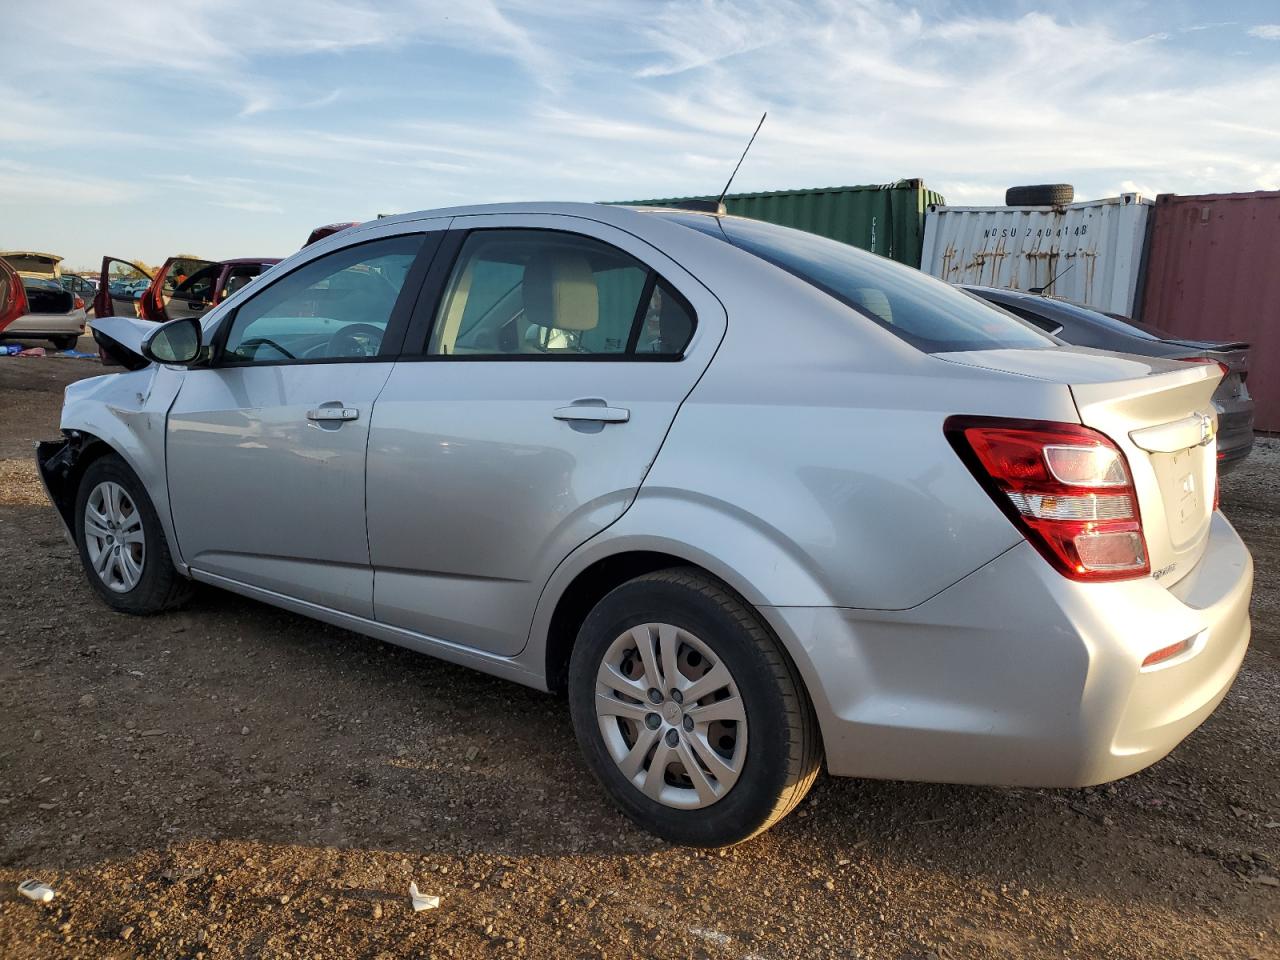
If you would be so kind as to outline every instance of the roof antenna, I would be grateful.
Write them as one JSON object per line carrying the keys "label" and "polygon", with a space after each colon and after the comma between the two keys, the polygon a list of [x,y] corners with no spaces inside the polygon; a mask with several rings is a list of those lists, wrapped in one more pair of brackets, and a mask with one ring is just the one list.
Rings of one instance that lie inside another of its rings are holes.
{"label": "roof antenna", "polygon": [[725,214],[725,209],[723,203],[725,197],[747,153],[754,142],[767,116],[767,110],[762,116],[739,160],[724,187],[716,202],[717,214]]}
{"label": "roof antenna", "polygon": [[767,115],[767,111],[762,116],[749,141],[722,192],[716,200],[702,199],[692,199],[680,200],[670,204],[671,207],[709,213],[719,216],[725,215],[726,211],[723,201],[746,155],[754,141]]}
{"label": "roof antenna", "polygon": [[1028,292],[1035,295],[1043,295],[1052,287],[1054,283],[1075,265],[1075,261],[1073,261],[1062,270],[1051,278],[1049,282],[1042,286],[1029,288]]}

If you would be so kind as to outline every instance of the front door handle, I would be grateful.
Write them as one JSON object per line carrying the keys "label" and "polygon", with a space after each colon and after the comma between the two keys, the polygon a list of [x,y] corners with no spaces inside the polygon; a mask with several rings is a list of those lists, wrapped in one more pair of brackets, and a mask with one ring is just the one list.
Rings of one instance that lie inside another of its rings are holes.
{"label": "front door handle", "polygon": [[358,409],[339,406],[323,406],[306,411],[307,419],[320,422],[347,421],[358,419],[359,413]]}
{"label": "front door handle", "polygon": [[618,408],[602,405],[574,404],[556,409],[553,415],[555,419],[565,421],[613,423],[623,423],[629,421],[630,411],[625,408]]}

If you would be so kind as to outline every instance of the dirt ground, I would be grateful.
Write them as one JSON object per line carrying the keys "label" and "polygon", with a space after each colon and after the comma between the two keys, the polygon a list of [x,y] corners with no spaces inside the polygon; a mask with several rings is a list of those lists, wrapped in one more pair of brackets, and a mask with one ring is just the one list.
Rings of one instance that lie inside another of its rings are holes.
{"label": "dirt ground", "polygon": [[[720,854],[673,848],[633,829],[591,780],[577,753],[565,702],[214,590],[202,590],[183,612],[142,620],[111,613],[93,596],[36,479],[29,453],[36,438],[56,437],[62,386],[101,370],[92,360],[0,358],[0,941],[4,957],[386,957],[1021,958],[1280,957],[1280,524],[1280,442],[1269,439],[1223,487],[1223,508],[1252,548],[1257,564],[1253,646],[1232,692],[1214,716],[1167,759],[1124,781],[1092,790],[991,789],[823,778],[798,812],[761,838]],[[58,890],[49,905],[19,898],[15,885],[31,876]],[[409,882],[443,899],[438,911],[412,913]]]}

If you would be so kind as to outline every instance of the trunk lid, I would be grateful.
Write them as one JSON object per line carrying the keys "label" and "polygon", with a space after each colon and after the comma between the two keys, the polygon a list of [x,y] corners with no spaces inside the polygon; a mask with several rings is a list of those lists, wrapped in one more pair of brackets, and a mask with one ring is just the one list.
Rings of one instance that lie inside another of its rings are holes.
{"label": "trunk lid", "polygon": [[1107,353],[1078,347],[1040,350],[998,350],[934,355],[948,361],[1064,384],[1070,391],[1082,423],[1109,436],[1126,453],[1137,496],[1153,579],[1170,587],[1194,567],[1205,547],[1212,514],[1217,478],[1216,442],[1217,416],[1211,399],[1221,379],[1221,370],[1214,363],[1190,363]]}
{"label": "trunk lid", "polygon": [[59,280],[61,276],[60,262],[63,258],[54,254],[25,251],[2,251],[0,257],[8,262],[13,269],[23,276]]}

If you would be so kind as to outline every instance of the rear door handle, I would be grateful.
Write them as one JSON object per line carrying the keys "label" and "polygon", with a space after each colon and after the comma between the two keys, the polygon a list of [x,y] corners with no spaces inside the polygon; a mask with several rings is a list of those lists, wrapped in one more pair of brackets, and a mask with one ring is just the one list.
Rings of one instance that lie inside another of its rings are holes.
{"label": "rear door handle", "polygon": [[629,421],[630,411],[625,408],[618,408],[600,405],[577,404],[556,408],[553,415],[555,419],[565,421],[615,423],[621,423]]}
{"label": "rear door handle", "polygon": [[324,406],[308,410],[306,415],[308,420],[324,422],[357,420],[359,415],[358,409],[338,406]]}

